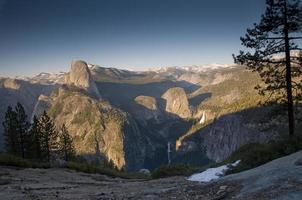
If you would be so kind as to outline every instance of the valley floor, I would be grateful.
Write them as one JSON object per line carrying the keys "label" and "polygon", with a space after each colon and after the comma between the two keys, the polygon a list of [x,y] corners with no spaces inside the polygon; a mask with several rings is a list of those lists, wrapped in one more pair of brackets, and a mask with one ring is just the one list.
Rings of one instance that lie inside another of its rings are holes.
{"label": "valley floor", "polygon": [[185,177],[175,177],[153,180],[128,180],[117,178],[111,178],[103,175],[95,174],[88,174],[66,169],[24,169],[2,166],[0,168],[0,199],[15,200],[32,199],[36,200],[41,199],[97,199],[101,200],[112,199],[194,199],[210,199],[214,200],[223,199],[248,199],[252,200],[257,199],[302,199],[302,151],[289,156],[278,159],[257,168],[244,172],[224,177],[218,181],[209,184],[187,181]]}

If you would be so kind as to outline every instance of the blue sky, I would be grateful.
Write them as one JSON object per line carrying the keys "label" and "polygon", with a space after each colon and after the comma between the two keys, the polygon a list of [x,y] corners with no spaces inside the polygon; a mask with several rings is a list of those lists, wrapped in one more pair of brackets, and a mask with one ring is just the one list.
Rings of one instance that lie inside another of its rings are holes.
{"label": "blue sky", "polygon": [[265,8],[265,0],[230,0],[226,1],[216,0],[104,0],[0,0],[0,76],[31,75],[41,72],[51,72],[68,71],[71,60],[82,59],[90,63],[108,67],[139,69],[162,66],[221,63],[230,65],[233,61],[231,53],[237,53],[241,47],[239,37],[245,34],[245,30],[254,23],[258,21]]}

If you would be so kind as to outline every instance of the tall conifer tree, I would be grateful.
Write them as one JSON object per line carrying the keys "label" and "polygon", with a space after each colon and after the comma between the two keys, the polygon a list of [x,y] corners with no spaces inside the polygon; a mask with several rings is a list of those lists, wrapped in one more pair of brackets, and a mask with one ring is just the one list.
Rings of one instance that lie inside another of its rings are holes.
{"label": "tall conifer tree", "polygon": [[31,125],[30,134],[30,138],[31,144],[30,149],[32,156],[33,157],[37,159],[42,159],[41,154],[42,156],[41,149],[41,134],[40,123],[37,117],[35,116],[34,115],[33,120]]}
{"label": "tall conifer tree", "polygon": [[27,116],[24,109],[22,105],[18,102],[15,108],[16,116],[16,128],[17,134],[19,138],[20,146],[20,151],[22,158],[25,158],[25,153],[29,144],[28,143],[28,132],[30,125],[28,121]]}
{"label": "tall conifer tree", "polygon": [[240,51],[239,55],[234,56],[235,63],[246,65],[248,68],[258,72],[265,83],[265,85],[257,86],[256,89],[259,89],[259,93],[263,95],[268,94],[274,97],[276,101],[286,105],[287,107],[289,130],[289,134],[293,136],[295,128],[294,107],[294,102],[301,102],[301,90],[302,86],[301,79],[302,70],[301,67],[302,63],[300,55],[301,49],[298,44],[302,44],[296,41],[301,40],[302,20],[302,9],[299,0],[266,0],[266,10],[258,24],[255,23],[253,28],[247,30],[246,36],[241,37],[242,44],[250,51]]}
{"label": "tall conifer tree", "polygon": [[12,108],[11,106],[8,106],[7,110],[5,114],[5,118],[3,123],[4,131],[5,149],[7,153],[10,153],[15,155],[19,155],[20,150],[20,146],[19,139],[17,134],[16,125],[17,122],[16,117],[16,113]]}
{"label": "tall conifer tree", "polygon": [[63,124],[60,130],[59,141],[59,150],[61,155],[65,161],[67,161],[71,159],[74,155],[75,152],[72,139],[65,125],[66,124]]}
{"label": "tall conifer tree", "polygon": [[42,157],[46,159],[49,163],[51,157],[51,153],[52,151],[57,149],[57,131],[56,131],[54,123],[47,114],[46,111],[44,111],[40,118],[39,122],[40,126],[39,125],[40,130],[41,138],[40,136],[41,151]]}

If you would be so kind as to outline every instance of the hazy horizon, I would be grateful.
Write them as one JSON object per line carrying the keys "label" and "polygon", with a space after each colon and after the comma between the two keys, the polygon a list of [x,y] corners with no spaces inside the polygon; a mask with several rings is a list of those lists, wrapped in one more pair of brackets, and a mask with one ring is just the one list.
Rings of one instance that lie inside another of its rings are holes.
{"label": "hazy horizon", "polygon": [[[135,72],[139,72],[154,71],[159,70],[163,68],[176,67],[181,67],[179,68],[186,67],[194,67],[209,68],[222,67],[220,68],[236,66],[238,64],[225,64],[219,63],[203,64],[183,65],[175,66],[177,65],[165,65],[161,66],[145,67],[136,68],[126,67],[117,67],[103,66],[99,65],[96,63],[92,63],[85,61],[90,67],[90,65],[94,65],[99,67],[108,68],[113,68],[121,70],[126,70]],[[57,74],[64,73],[68,73],[70,70],[71,65],[72,61],[71,61],[67,67],[65,66],[64,65],[64,70],[62,69],[63,70],[58,69],[57,71],[37,71],[31,74],[22,74],[20,75],[16,74],[6,75],[0,74],[0,78],[30,78],[38,75],[42,73]]]}
{"label": "hazy horizon", "polygon": [[89,1],[77,0],[56,0],[52,1],[40,0],[29,0],[25,1],[11,0],[0,0],[0,26],[5,28],[0,30],[0,76],[31,76],[43,72],[51,72],[68,71],[71,61],[79,59],[102,66],[124,69],[141,70],[154,67],[171,66],[206,65],[213,63],[232,64],[232,53],[237,53],[241,46],[239,37],[245,34],[245,30],[258,20],[265,7],[265,0],[232,0],[225,2],[215,2],[207,0],[202,1],[194,0],[185,1],[181,0],[151,1],[143,0],[139,1],[135,0],[124,1],[118,0],[111,1],[103,0],[98,1],[94,0]]}

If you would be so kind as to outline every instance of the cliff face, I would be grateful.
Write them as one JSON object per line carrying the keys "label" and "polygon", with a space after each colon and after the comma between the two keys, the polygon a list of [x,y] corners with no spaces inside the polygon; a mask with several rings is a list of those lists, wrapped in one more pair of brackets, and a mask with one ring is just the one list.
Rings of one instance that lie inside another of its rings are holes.
{"label": "cliff face", "polygon": [[[195,102],[192,100],[197,100],[194,115],[199,121],[194,123],[191,129],[181,136],[178,141],[178,148],[182,151],[188,152],[191,147],[196,147],[205,152],[208,158],[215,161],[221,161],[226,158],[234,151],[244,144],[252,142],[264,142],[275,137],[275,132],[270,128],[265,130],[260,127],[261,121],[270,121],[272,113],[266,112],[272,109],[258,104],[259,100],[265,100],[267,97],[260,96],[254,88],[254,86],[261,83],[260,77],[256,74],[243,68],[237,68],[223,69],[216,70],[204,76],[205,81],[200,88],[190,94],[190,102]],[[206,115],[204,123],[200,123],[203,113]],[[265,117],[268,119],[260,119]]]}
{"label": "cliff face", "polygon": [[50,106],[51,108],[51,100],[48,96],[41,94],[39,97],[37,102],[32,113],[31,118],[32,120],[34,116],[40,116],[44,111],[49,109]]}
{"label": "cliff face", "polygon": [[126,120],[123,126],[123,145],[124,149],[123,149],[125,154],[126,166],[125,164],[126,169],[134,170],[138,170],[144,167],[143,165],[144,165],[145,160],[148,155],[148,148],[150,148],[150,144],[148,144],[146,136],[143,134],[142,130],[139,126],[139,125],[135,119],[128,115]]}
{"label": "cliff face", "polygon": [[147,125],[148,122],[146,121],[153,120],[157,123],[159,123],[164,117],[162,110],[158,104],[156,99],[155,98],[150,96],[146,96],[140,95],[141,96],[137,96],[134,100],[135,104],[133,105],[132,106],[132,110],[134,110],[134,112],[130,112],[140,121],[140,123]]}
{"label": "cliff face", "polygon": [[124,168],[132,170],[141,168],[144,163],[145,155],[145,147],[143,142],[144,138],[141,133],[139,127],[134,119],[128,114],[119,109],[113,107],[107,102],[100,100],[100,96],[86,63],[83,61],[76,61],[72,63],[71,70],[66,77],[66,84],[61,86],[56,89],[48,96],[44,95],[40,95],[37,102],[34,107],[32,114],[39,116],[45,109],[54,120],[57,127],[61,127],[64,122],[74,141],[76,152],[81,155],[85,156],[89,159],[101,158],[104,157],[113,162],[119,169]]}
{"label": "cliff face", "polygon": [[166,112],[172,113],[177,115],[182,118],[187,118],[191,117],[191,113],[187,96],[183,88],[177,87],[173,88],[171,88],[166,91],[162,96],[162,98],[166,100],[166,109],[165,107]]}
{"label": "cliff face", "polygon": [[[139,130],[136,128],[134,123],[129,123],[129,118],[126,113],[118,109],[111,107],[107,102],[101,102],[86,95],[78,89],[67,86],[63,86],[51,95],[52,105],[48,111],[58,127],[64,123],[74,140],[76,152],[83,155],[96,156],[99,152],[114,163],[120,169],[124,167],[132,169],[134,168],[140,167],[139,161],[143,160],[143,156],[140,151],[141,146],[140,145],[141,136]],[[132,158],[131,164],[124,158]],[[132,162],[135,157],[136,162]]]}
{"label": "cliff face", "polygon": [[100,99],[101,97],[94,81],[91,75],[90,71],[86,62],[85,61],[77,60],[78,61],[73,61],[71,65],[71,69],[69,73],[69,74],[66,75],[66,79],[65,80],[66,84],[72,84],[76,86],[84,89],[89,93]]}
{"label": "cliff face", "polygon": [[72,62],[70,73],[66,77],[66,81],[67,85],[62,87],[53,93],[51,97],[52,101],[49,110],[50,115],[54,118],[57,126],[65,124],[74,139],[76,150],[79,154],[92,156],[96,156],[100,153],[115,164],[119,168],[134,169],[138,169],[143,166],[145,153],[144,151],[143,138],[135,121],[126,113],[118,109],[113,107],[108,103],[100,100],[100,95],[86,62],[81,61]]}
{"label": "cliff face", "polygon": [[229,114],[218,119],[208,126],[200,130],[199,134],[202,139],[201,145],[204,150],[205,148],[207,157],[216,162],[219,162],[227,158],[233,152],[243,145],[248,143],[257,142],[264,142],[271,138],[272,138],[272,134],[264,133],[257,130],[246,127],[241,116],[237,114]]}

